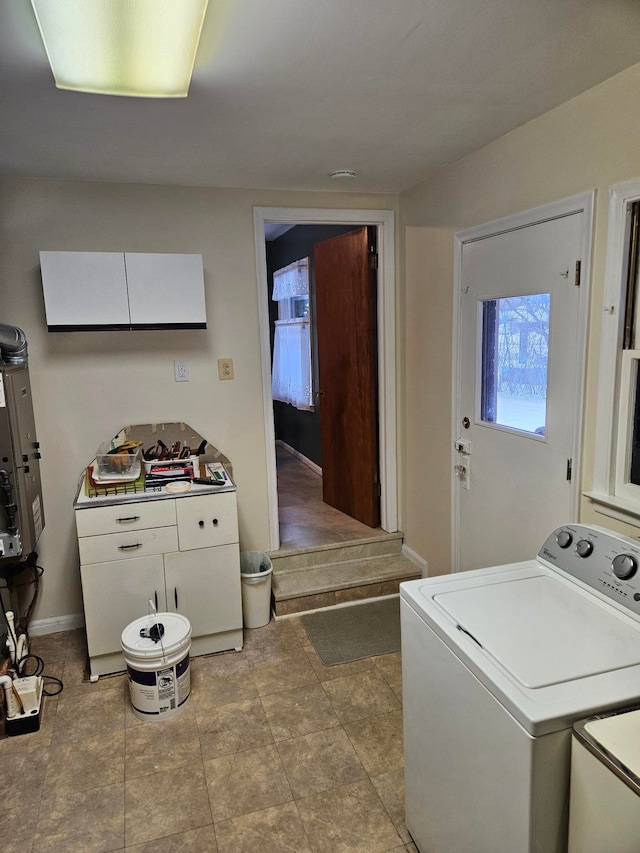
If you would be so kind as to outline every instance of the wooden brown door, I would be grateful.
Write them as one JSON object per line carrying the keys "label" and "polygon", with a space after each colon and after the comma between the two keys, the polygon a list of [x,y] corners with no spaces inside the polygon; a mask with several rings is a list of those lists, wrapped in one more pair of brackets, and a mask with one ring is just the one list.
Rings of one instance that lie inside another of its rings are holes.
{"label": "wooden brown door", "polygon": [[376,350],[376,274],[370,263],[370,250],[376,231],[363,227],[358,230],[315,244],[314,251],[319,390],[323,484],[323,501],[371,527],[377,527],[380,522],[380,503],[378,479],[377,357]]}

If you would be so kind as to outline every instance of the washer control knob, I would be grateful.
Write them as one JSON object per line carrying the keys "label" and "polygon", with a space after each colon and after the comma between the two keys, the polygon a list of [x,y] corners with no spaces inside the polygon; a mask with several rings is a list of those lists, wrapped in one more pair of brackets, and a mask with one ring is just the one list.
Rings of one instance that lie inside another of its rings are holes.
{"label": "washer control knob", "polygon": [[582,539],[577,542],[576,547],[576,552],[580,557],[585,558],[589,556],[593,551],[593,544],[590,540]]}
{"label": "washer control knob", "polygon": [[619,554],[612,560],[612,569],[615,575],[620,579],[627,579],[631,577],[636,573],[638,565],[636,559],[632,556],[628,554]]}
{"label": "washer control knob", "polygon": [[560,530],[556,535],[556,540],[559,547],[563,549],[568,548],[572,544],[573,538],[572,534],[566,530]]}

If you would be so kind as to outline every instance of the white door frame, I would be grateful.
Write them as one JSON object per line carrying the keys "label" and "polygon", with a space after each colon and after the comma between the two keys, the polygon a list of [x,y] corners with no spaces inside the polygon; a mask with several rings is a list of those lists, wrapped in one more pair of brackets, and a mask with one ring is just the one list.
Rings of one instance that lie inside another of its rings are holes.
{"label": "white door frame", "polygon": [[571,489],[571,520],[577,520],[579,503],[582,462],[582,436],[587,333],[595,191],[590,191],[458,232],[454,236],[454,283],[452,380],[451,467],[451,563],[453,572],[460,571],[460,555],[458,531],[460,527],[460,504],[455,471],[456,460],[455,442],[459,432],[458,425],[461,417],[460,382],[461,367],[459,353],[461,313],[460,309],[462,278],[462,257],[464,244],[576,213],[585,213],[581,243],[581,280],[579,310],[578,342],[581,355],[579,367],[579,384],[576,402],[573,443],[573,472]]}
{"label": "white door frame", "polygon": [[393,210],[377,210],[286,208],[254,207],[254,221],[260,337],[262,368],[264,426],[266,450],[270,551],[280,548],[273,405],[271,386],[271,352],[264,226],[267,223],[372,225],[378,228],[378,270],[377,303],[379,461],[381,489],[381,527],[388,532],[396,532],[398,527],[397,462],[396,337],[395,298],[395,218]]}

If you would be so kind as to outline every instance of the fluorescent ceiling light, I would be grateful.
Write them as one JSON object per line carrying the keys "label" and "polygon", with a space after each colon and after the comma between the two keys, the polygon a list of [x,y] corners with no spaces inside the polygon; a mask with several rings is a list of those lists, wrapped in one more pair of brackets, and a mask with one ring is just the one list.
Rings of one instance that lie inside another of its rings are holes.
{"label": "fluorescent ceiling light", "polygon": [[31,0],[57,87],[95,93],[148,97],[187,97],[188,90],[208,0]]}

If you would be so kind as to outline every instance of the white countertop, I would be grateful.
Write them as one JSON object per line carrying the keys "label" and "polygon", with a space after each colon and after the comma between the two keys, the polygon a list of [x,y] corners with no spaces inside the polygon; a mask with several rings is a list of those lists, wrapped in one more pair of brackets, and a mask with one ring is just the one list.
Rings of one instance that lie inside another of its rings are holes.
{"label": "white countertop", "polygon": [[166,491],[166,484],[162,483],[134,492],[124,492],[116,494],[101,495],[93,497],[88,496],[85,489],[85,473],[81,476],[74,504],[74,510],[80,510],[95,507],[142,501],[185,498],[203,495],[236,492],[236,487],[225,469],[223,469],[227,479],[225,485],[217,486],[210,486],[191,482],[189,491],[175,493]]}

